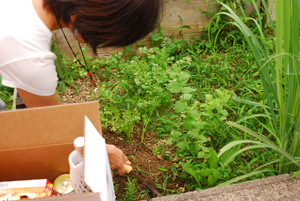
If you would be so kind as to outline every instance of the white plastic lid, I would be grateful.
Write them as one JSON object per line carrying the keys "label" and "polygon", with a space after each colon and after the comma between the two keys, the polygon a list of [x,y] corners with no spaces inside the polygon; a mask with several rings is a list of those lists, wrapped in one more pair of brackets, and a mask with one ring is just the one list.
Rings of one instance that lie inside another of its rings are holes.
{"label": "white plastic lid", "polygon": [[76,151],[77,151],[82,155],[83,155],[84,145],[85,144],[84,141],[84,137],[77,137],[74,141],[74,146]]}

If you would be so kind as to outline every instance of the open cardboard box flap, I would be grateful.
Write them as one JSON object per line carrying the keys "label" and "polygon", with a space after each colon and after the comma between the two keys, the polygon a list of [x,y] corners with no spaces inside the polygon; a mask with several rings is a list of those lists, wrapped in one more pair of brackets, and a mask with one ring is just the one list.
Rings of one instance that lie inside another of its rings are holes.
{"label": "open cardboard box flap", "polygon": [[98,106],[98,102],[89,102],[87,103],[73,104],[21,110],[0,112],[0,158],[1,162],[0,169],[0,181],[6,181],[32,179],[42,179],[46,178],[52,182],[60,175],[69,172],[68,156],[74,149],[73,142],[76,137],[83,136],[84,130],[84,118],[86,115],[98,131],[102,136],[102,131]]}

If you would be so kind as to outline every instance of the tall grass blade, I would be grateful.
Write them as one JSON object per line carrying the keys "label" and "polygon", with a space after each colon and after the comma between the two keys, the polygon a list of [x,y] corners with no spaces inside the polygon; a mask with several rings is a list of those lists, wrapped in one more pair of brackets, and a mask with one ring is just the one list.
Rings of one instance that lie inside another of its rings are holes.
{"label": "tall grass blade", "polygon": [[250,173],[240,176],[226,182],[222,183],[217,186],[221,186],[228,185],[235,183],[239,181],[250,177],[255,176],[262,173],[270,172],[274,172],[274,170],[270,169],[266,169],[264,170],[254,171]]}
{"label": "tall grass blade", "polygon": [[[263,125],[263,128],[270,133],[269,137],[259,134],[241,125],[229,121],[228,124],[240,129],[253,137],[260,143],[251,142],[254,147],[264,144],[265,148],[270,148],[278,153],[278,169],[279,173],[290,173],[299,169],[299,164],[298,159],[300,155],[300,136],[299,132],[300,122],[300,80],[299,55],[299,38],[300,0],[276,0],[276,23],[273,23],[266,1],[262,0],[262,4],[270,22],[272,28],[275,32],[275,46],[276,50],[275,55],[271,55],[269,47],[265,41],[261,31],[259,33],[259,41],[255,35],[235,13],[226,4],[220,3],[225,7],[228,12],[221,12],[220,15],[225,15],[230,17],[234,20],[233,24],[238,27],[244,36],[252,52],[259,70],[260,77],[263,85],[268,105],[265,109],[267,116],[268,124]],[[234,145],[242,141],[230,143],[222,149],[219,155]],[[259,31],[263,29],[261,21],[255,23]]]}

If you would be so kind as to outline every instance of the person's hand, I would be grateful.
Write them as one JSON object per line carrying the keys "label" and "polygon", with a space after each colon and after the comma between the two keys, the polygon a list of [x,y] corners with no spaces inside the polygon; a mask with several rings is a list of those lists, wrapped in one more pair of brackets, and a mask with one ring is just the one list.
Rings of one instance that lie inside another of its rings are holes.
{"label": "person's hand", "polygon": [[119,175],[123,175],[125,173],[124,164],[124,163],[130,165],[131,163],[128,159],[124,154],[122,150],[113,145],[109,144],[106,144],[107,151],[109,160],[111,167],[111,169],[117,169]]}

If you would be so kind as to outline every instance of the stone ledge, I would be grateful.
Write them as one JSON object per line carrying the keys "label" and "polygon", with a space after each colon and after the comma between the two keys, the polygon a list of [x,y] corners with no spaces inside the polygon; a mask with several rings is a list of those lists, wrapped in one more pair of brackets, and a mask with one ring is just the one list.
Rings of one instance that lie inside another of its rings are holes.
{"label": "stone ledge", "polygon": [[263,201],[268,200],[277,201],[281,200],[285,201],[290,200],[296,201],[300,201],[300,176],[296,177],[290,180],[286,180],[292,175],[288,174],[276,176],[236,184],[212,188],[204,190],[185,193],[176,195],[154,198],[150,201],[223,201],[227,200],[236,201],[248,200]]}

